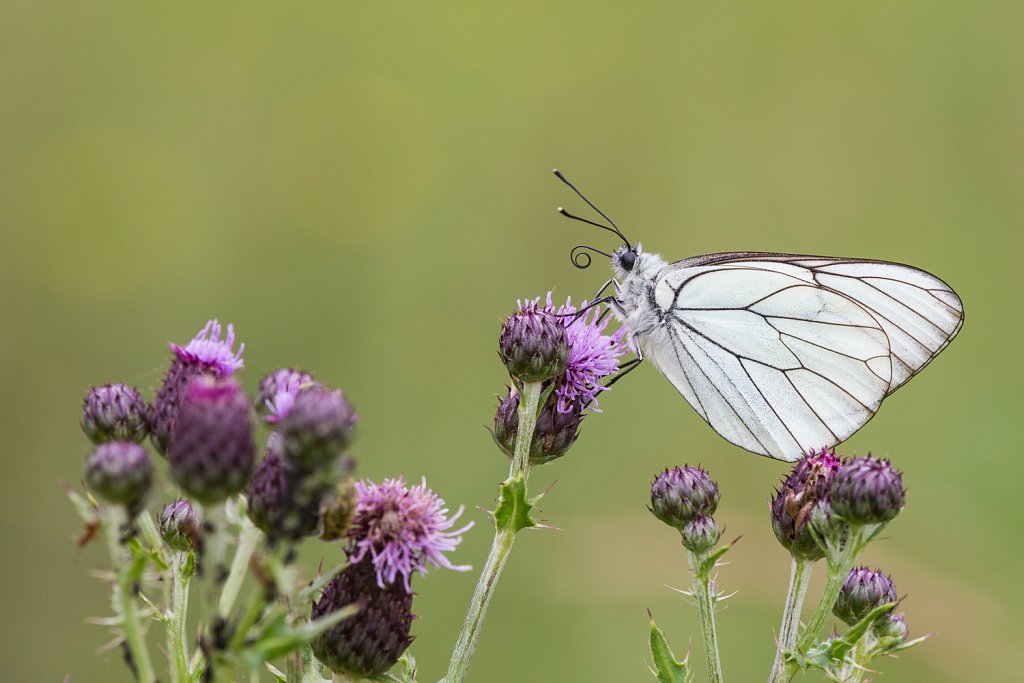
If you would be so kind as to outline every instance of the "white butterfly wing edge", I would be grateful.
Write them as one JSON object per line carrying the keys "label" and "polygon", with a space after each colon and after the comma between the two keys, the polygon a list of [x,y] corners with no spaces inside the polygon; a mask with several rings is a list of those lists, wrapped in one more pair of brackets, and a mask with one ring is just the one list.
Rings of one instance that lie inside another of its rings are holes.
{"label": "white butterfly wing edge", "polygon": [[658,277],[655,300],[665,314],[665,325],[642,340],[648,357],[704,419],[723,437],[746,450],[792,462],[812,448],[831,447],[845,440],[872,418],[884,398],[908,381],[951,341],[963,323],[963,303],[943,281],[917,268],[895,263],[856,259],[741,252],[702,256],[671,264]]}

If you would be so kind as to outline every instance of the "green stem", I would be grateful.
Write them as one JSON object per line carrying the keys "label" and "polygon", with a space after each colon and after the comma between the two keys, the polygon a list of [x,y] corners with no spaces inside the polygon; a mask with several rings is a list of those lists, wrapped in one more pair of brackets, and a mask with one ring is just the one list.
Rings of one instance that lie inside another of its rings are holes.
{"label": "green stem", "polygon": [[298,657],[301,667],[301,679],[297,675],[294,680],[290,675],[288,681],[298,680],[302,683],[325,683],[325,679],[321,676],[319,665],[314,657],[311,647],[307,645],[303,647],[299,650]]}
{"label": "green stem", "polygon": [[171,654],[171,683],[187,683],[191,678],[189,662],[188,644],[186,634],[189,589],[194,560],[190,554],[176,553],[171,560],[172,605],[171,626],[168,631],[168,647]]}
{"label": "green stem", "polygon": [[101,516],[111,558],[112,565],[116,575],[116,583],[114,587],[115,607],[121,620],[121,624],[131,660],[137,671],[137,680],[141,683],[155,683],[156,678],[133,596],[137,579],[134,563],[130,553],[121,541],[123,526],[128,516],[120,506],[101,507]]}
{"label": "green stem", "polygon": [[509,479],[513,478],[518,474],[522,474],[524,478],[528,478],[530,469],[529,462],[529,457],[540,406],[540,398],[542,390],[542,383],[525,383],[518,409],[518,425],[514,453],[509,473]]}
{"label": "green stem", "polygon": [[219,601],[218,612],[221,617],[229,617],[235,606],[246,575],[249,569],[250,561],[262,535],[259,528],[248,526],[243,528],[240,534],[237,548],[226,580],[223,586]]}
{"label": "green stem", "polygon": [[788,592],[778,638],[776,654],[769,679],[769,683],[781,682],[784,669],[783,652],[792,649],[796,641],[803,603],[813,568],[813,561],[793,557],[791,563],[791,571]]}
{"label": "green stem", "polygon": [[356,678],[342,673],[334,672],[332,679],[332,683],[356,683],[364,679],[360,678]]}
{"label": "green stem", "polygon": [[[478,643],[483,624],[501,574],[512,548],[517,531],[514,527],[496,527],[495,534],[489,554],[482,570],[468,609],[467,615],[453,651],[448,670],[442,681],[446,683],[462,683],[467,675],[468,668]],[[530,472],[529,455],[539,411],[542,383],[524,383],[518,413],[519,420],[513,457],[507,483],[519,478],[527,480]]]}
{"label": "green stem", "polygon": [[718,647],[714,615],[715,587],[709,576],[709,569],[703,566],[707,557],[707,553],[697,553],[687,550],[688,561],[693,578],[693,596],[697,604],[701,625],[705,656],[709,679],[710,683],[720,683],[723,679]]}

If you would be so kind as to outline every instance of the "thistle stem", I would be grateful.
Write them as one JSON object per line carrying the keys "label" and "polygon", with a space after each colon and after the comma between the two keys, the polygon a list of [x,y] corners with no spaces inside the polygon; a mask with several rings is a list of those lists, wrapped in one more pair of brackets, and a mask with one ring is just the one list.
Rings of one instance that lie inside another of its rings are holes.
{"label": "thistle stem", "polygon": [[186,683],[191,679],[186,631],[189,589],[194,559],[189,554],[177,553],[171,558],[172,610],[170,627],[168,631],[168,647],[171,654],[171,683]]}
{"label": "thistle stem", "polygon": [[114,604],[120,618],[131,665],[136,669],[138,683],[155,683],[156,678],[145,640],[134,598],[135,585],[142,567],[136,567],[130,553],[121,540],[124,523],[127,519],[125,512],[120,506],[101,507],[101,517],[114,571],[116,576],[116,583],[113,590],[115,597]]}
{"label": "thistle stem", "polygon": [[687,549],[687,556],[690,569],[693,576],[693,596],[697,605],[700,619],[706,664],[710,683],[721,683],[723,679],[717,639],[714,615],[714,604],[716,599],[714,582],[710,579],[709,568],[704,566],[708,553],[695,553]]}
{"label": "thistle stem", "polygon": [[[455,645],[448,670],[442,681],[446,683],[463,683],[471,660],[476,648],[489,605],[493,596],[499,579],[513,545],[517,531],[514,527],[496,527],[495,536],[487,559],[481,573],[468,609],[466,618]],[[519,420],[512,463],[506,485],[520,477],[525,484],[530,472],[529,456],[539,410],[542,387],[541,383],[524,383],[518,413]]]}
{"label": "thistle stem", "polygon": [[251,558],[256,548],[261,536],[260,530],[253,526],[244,526],[240,534],[238,544],[227,578],[222,589],[218,608],[220,616],[227,618],[234,609],[245,577],[248,571]]}
{"label": "thistle stem", "polygon": [[792,649],[796,641],[803,603],[813,568],[813,561],[793,557],[791,563],[791,569],[788,592],[779,632],[776,654],[769,679],[769,683],[781,682],[784,669],[783,652]]}

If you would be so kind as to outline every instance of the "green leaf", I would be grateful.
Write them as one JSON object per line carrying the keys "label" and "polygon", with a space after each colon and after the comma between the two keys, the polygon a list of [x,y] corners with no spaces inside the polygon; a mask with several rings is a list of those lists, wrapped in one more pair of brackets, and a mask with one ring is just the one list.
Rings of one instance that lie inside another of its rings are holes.
{"label": "green leaf", "polygon": [[893,609],[897,602],[892,602],[878,606],[862,619],[852,626],[839,638],[831,642],[830,654],[833,659],[842,659],[855,647],[857,643],[879,619]]}
{"label": "green leaf", "polygon": [[497,530],[511,530],[514,534],[525,528],[537,526],[536,522],[530,514],[534,503],[527,499],[527,487],[525,478],[521,475],[517,475],[500,484],[499,504],[493,514]]}
{"label": "green leaf", "polygon": [[313,622],[305,622],[292,626],[287,623],[286,614],[282,611],[269,620],[258,636],[244,648],[240,654],[241,659],[252,669],[259,669],[265,661],[272,660],[285,655],[309,643],[317,637],[341,621],[350,617],[359,611],[356,606],[349,606],[330,613]]}
{"label": "green leaf", "polygon": [[296,601],[298,605],[305,605],[312,604],[323,588],[349,565],[346,563],[342,563],[330,569],[322,575],[312,581],[299,592]]}
{"label": "green leaf", "polygon": [[649,643],[653,666],[652,672],[661,683],[685,683],[690,679],[688,667],[688,656],[681,662],[676,660],[664,634],[656,625],[652,617],[650,623],[650,636]]}
{"label": "green leaf", "polygon": [[265,662],[264,665],[267,670],[273,675],[277,683],[287,683],[287,678],[285,674],[268,662]]}
{"label": "green leaf", "polygon": [[696,574],[698,578],[703,579],[707,578],[715,567],[719,559],[730,550],[736,541],[733,541],[732,543],[720,546],[711,551],[704,557],[700,561],[696,568]]}

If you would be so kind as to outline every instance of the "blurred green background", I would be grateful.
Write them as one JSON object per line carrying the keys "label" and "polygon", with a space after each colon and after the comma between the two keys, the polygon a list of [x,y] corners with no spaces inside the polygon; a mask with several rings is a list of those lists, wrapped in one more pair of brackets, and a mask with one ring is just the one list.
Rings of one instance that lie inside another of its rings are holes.
{"label": "blurred green background", "polygon": [[[946,278],[966,302],[967,323],[958,341],[840,450],[889,456],[906,472],[909,506],[864,559],[894,574],[913,633],[938,632],[933,641],[881,666],[887,681],[1014,680],[1024,612],[1021,489],[1020,253],[1024,212],[1024,5],[1015,2],[643,3],[598,6],[593,3],[81,3],[7,0],[0,8],[0,396],[7,491],[0,502],[4,681],[128,681],[117,654],[94,655],[108,635],[83,619],[107,612],[106,588],[87,574],[105,563],[102,547],[76,548],[79,523],[62,492],[62,482],[77,483],[88,447],[77,426],[80,399],[91,385],[119,379],[153,392],[168,361],[167,341],[186,342],[209,317],[233,322],[247,346],[244,381],[250,389],[271,368],[296,364],[345,389],[362,414],[357,454],[364,477],[420,476],[478,523],[454,558],[481,567],[491,536],[480,506],[490,506],[507,464],[484,431],[506,378],[495,354],[499,324],[518,296],[589,296],[608,275],[604,265],[578,272],[567,260],[574,243],[615,246],[611,237],[555,216],[556,205],[582,206],[548,171],[558,165],[644,247],[674,259],[711,251],[749,249],[861,256],[910,262]],[[652,367],[643,367],[604,398],[569,457],[534,472],[536,490],[557,481],[542,510],[558,531],[525,534],[513,552],[469,677],[472,681],[644,681],[648,607],[681,652],[691,639],[702,671],[696,612],[666,586],[685,586],[684,557],[674,534],[645,511],[649,480],[664,465],[701,462],[720,482],[724,495],[718,519],[740,540],[718,582],[737,593],[719,619],[725,674],[737,682],[765,678],[789,567],[769,528],[765,502],[786,465],[744,453],[713,434]],[[441,572],[419,581],[415,649],[425,682],[442,675],[476,576]],[[304,561],[337,560],[341,551],[309,542]]]}

